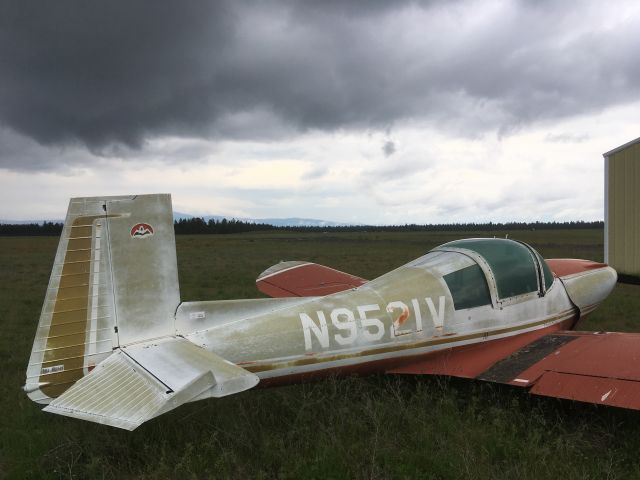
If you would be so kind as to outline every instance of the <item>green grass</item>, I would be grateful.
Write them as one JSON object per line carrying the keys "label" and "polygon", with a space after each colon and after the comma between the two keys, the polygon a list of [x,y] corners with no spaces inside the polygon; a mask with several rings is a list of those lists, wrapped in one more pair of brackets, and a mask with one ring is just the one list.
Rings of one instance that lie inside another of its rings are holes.
{"label": "green grass", "polygon": [[[54,238],[4,238],[0,238],[0,359],[3,370],[0,386],[0,477],[15,478],[431,478],[453,479],[458,478],[640,478],[640,413],[531,396],[518,389],[484,383],[433,377],[378,376],[342,379],[330,378],[322,382],[269,389],[256,389],[235,396],[189,404],[148,423],[131,433],[41,412],[41,407],[28,400],[21,387],[58,239]],[[187,300],[221,299],[259,296],[254,284],[255,276],[277,261],[296,259],[317,261],[369,279],[415,258],[436,245],[462,236],[454,232],[422,233],[377,233],[317,234],[273,233],[220,236],[182,236],[177,239],[182,299]],[[602,260],[602,231],[511,231],[508,236],[532,243],[545,257],[578,257]],[[618,285],[609,299],[577,328],[595,330],[640,331],[640,286]]]}

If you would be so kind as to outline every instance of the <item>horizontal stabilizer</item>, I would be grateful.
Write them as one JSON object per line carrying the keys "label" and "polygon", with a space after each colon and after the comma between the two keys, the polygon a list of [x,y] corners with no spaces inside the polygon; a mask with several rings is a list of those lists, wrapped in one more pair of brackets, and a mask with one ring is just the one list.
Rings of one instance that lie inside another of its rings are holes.
{"label": "horizontal stabilizer", "polygon": [[256,280],[256,285],[260,291],[272,297],[302,297],[323,296],[358,287],[368,281],[364,279],[320,264],[298,261],[285,261],[272,266],[260,274]]}
{"label": "horizontal stabilizer", "polygon": [[239,392],[255,386],[259,380],[257,376],[182,338],[172,337],[117,350],[59,397],[52,401],[44,410],[50,412],[131,430],[150,419],[198,397],[204,398],[210,396],[219,397]]}

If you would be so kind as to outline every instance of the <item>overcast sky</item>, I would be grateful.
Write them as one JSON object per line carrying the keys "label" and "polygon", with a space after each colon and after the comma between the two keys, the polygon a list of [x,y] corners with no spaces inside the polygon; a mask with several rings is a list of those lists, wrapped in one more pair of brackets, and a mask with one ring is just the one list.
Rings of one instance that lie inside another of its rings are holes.
{"label": "overcast sky", "polygon": [[603,153],[640,135],[640,2],[486,1],[300,1],[264,2],[65,1],[0,1],[0,219],[63,218],[69,197],[164,192],[172,193],[175,211],[248,217],[300,217],[373,224],[529,220],[603,219]]}

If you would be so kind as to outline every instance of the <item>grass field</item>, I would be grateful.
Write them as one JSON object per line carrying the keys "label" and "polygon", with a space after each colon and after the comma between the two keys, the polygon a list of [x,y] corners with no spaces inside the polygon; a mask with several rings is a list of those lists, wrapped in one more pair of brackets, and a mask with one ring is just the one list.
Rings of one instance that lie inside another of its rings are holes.
{"label": "grass field", "polygon": [[[0,477],[13,478],[360,478],[502,478],[507,479],[640,478],[640,413],[535,397],[514,388],[445,378],[377,376],[326,380],[320,382],[269,389],[255,389],[235,396],[189,404],[145,424],[132,433],[40,412],[41,407],[28,400],[21,388],[58,238],[5,238],[0,238],[0,361],[3,369],[0,386]],[[369,279],[419,256],[438,244],[463,236],[493,235],[489,232],[378,233],[316,234],[273,233],[220,236],[178,236],[177,243],[182,300],[199,300],[259,297],[253,281],[263,269],[281,260],[299,259],[319,262]],[[546,257],[576,257],[602,260],[602,231],[598,230],[512,231],[508,236],[530,242]],[[618,285],[609,299],[577,328],[586,330],[640,331],[640,286]]]}

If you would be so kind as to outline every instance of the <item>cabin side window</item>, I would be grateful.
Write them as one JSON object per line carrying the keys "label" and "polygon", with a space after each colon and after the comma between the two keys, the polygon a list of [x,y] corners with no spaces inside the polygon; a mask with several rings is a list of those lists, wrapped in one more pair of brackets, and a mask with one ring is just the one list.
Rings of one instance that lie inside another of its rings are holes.
{"label": "cabin side window", "polygon": [[542,268],[545,286],[545,290],[548,290],[552,286],[554,279],[553,274],[550,269],[547,263],[537,251],[535,251],[538,260]]}
{"label": "cabin side window", "polygon": [[478,265],[474,264],[443,276],[452,296],[455,310],[467,309],[481,306],[491,304],[491,297],[484,273]]}

